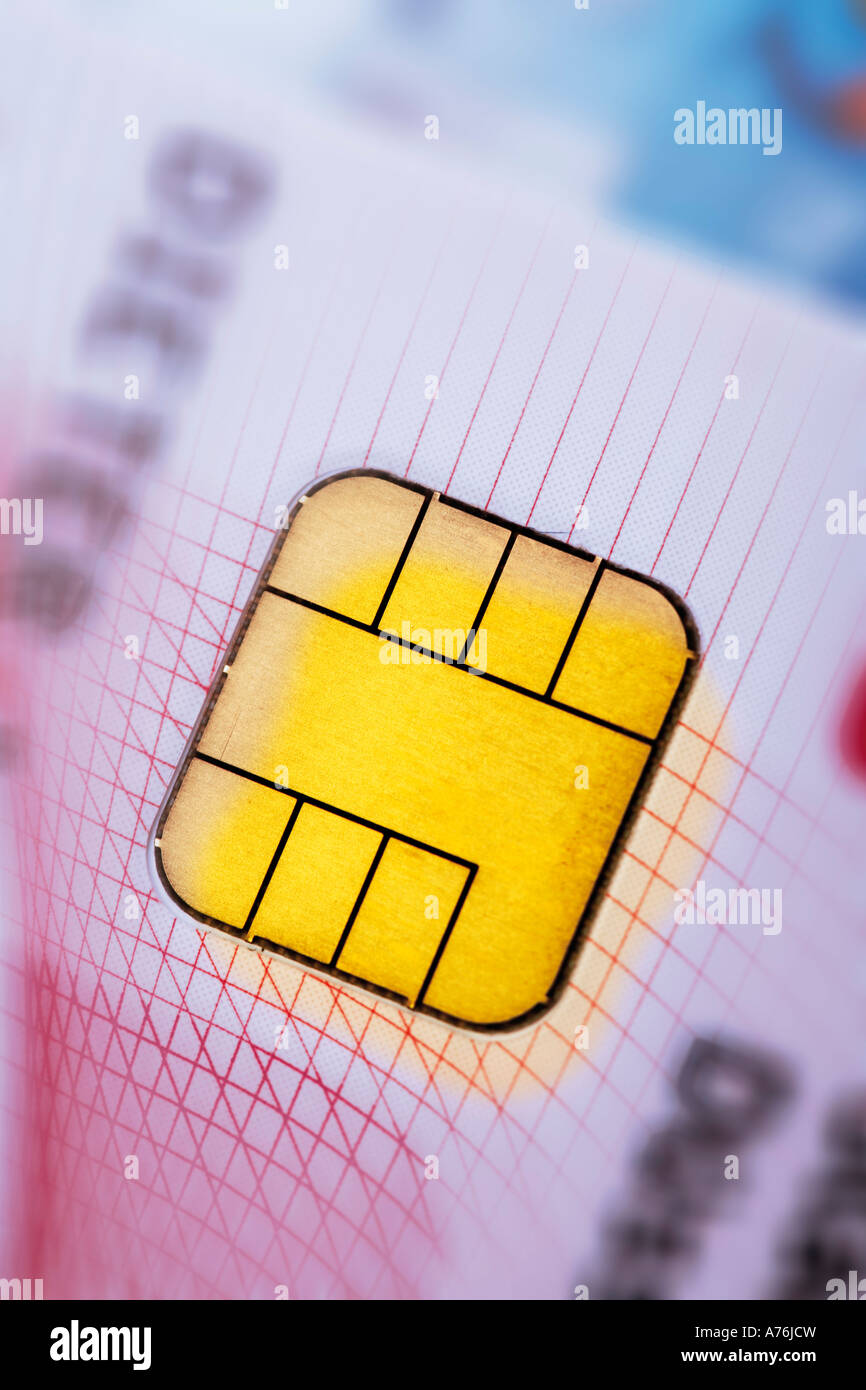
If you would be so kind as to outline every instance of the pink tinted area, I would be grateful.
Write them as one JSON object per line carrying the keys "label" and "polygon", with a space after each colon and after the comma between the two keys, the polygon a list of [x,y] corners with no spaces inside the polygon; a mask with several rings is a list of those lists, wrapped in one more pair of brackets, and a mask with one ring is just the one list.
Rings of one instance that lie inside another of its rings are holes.
{"label": "pink tinted area", "polygon": [[853,688],[843,715],[840,730],[840,746],[843,758],[847,766],[857,777],[866,780],[866,667],[864,665]]}

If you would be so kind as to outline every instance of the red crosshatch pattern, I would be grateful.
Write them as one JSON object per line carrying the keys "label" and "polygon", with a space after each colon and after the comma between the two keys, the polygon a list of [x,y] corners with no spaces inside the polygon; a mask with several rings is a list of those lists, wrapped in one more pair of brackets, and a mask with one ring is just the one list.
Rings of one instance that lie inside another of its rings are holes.
{"label": "red crosshatch pattern", "polygon": [[[29,1148],[23,1240],[27,1266],[45,1275],[47,1296],[264,1297],[406,1297],[448,1294],[563,1296],[593,1233],[607,1171],[643,1133],[659,1079],[670,1075],[682,1042],[708,1021],[749,1033],[771,1013],[779,1039],[819,1035],[828,1072],[862,1033],[857,997],[839,989],[861,930],[846,889],[866,807],[847,782],[829,736],[859,651],[864,599],[852,551],[824,534],[824,497],[845,490],[863,422],[862,371],[843,329],[814,324],[596,224],[581,238],[560,211],[515,227],[499,204],[469,247],[459,241],[460,207],[444,206],[414,273],[392,262],[397,233],[347,307],[334,271],[272,408],[288,328],[279,303],[262,335],[248,390],[211,469],[201,467],[201,433],[216,399],[213,382],[202,389],[189,449],[148,486],[135,532],[111,550],[81,632],[30,669],[31,749],[14,798],[25,954]],[[573,538],[579,507],[590,509],[590,530],[575,539],[687,592],[702,633],[703,670],[562,1004],[533,1031],[491,1043],[460,1036],[177,921],[154,892],[146,863],[146,835],[272,535],[273,509],[314,473],[344,466],[351,460],[399,471],[533,526]],[[780,885],[789,903],[783,937],[675,927],[672,891],[702,876],[722,886]],[[592,243],[594,278],[550,268],[577,239]],[[809,914],[833,912],[838,948],[829,953]],[[347,345],[331,362],[334,317],[344,314]],[[729,632],[740,635],[741,658],[726,662],[721,646]],[[724,400],[726,374],[740,374],[742,399]],[[139,636],[141,658],[124,659],[125,634]],[[439,397],[423,397],[425,373],[438,375]],[[574,1048],[575,1029],[589,1025],[590,1048]],[[128,1155],[138,1158],[138,1179],[123,1176]],[[439,1160],[438,1180],[424,1177],[431,1154]],[[413,229],[411,190],[401,212]]]}

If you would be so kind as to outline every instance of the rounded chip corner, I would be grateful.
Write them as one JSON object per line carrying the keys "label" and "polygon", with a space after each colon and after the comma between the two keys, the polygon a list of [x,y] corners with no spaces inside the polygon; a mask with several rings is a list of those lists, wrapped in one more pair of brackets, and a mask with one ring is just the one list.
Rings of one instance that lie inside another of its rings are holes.
{"label": "rounded chip corner", "polygon": [[660,597],[673,612],[683,633],[683,644],[688,656],[696,659],[700,657],[701,651],[700,631],[690,607],[677,591],[662,581],[636,571],[611,566],[611,568],[652,590]]}
{"label": "rounded chip corner", "polygon": [[[146,847],[146,859],[150,880],[163,903],[171,909],[197,920],[197,914],[178,894],[172,883],[167,870],[163,846],[164,835],[168,820],[171,803],[167,800],[161,807],[151,828]],[[177,793],[181,779],[176,777],[173,781],[178,785],[170,787],[170,793]]]}
{"label": "rounded chip corner", "polygon": [[164,803],[160,808],[154,821],[147,839],[145,855],[149,878],[154,889],[162,902],[173,910],[177,910],[189,915],[189,909],[177,896],[167,873],[163,851],[163,837],[168,815],[168,806]]}
{"label": "rounded chip corner", "polygon": [[208,932],[231,937],[247,946],[253,945],[236,926],[215,918],[196,908],[180,895],[172,883],[166,866],[161,833],[168,818],[168,807],[159,813],[149,836],[146,851],[147,868],[151,884],[156,895],[169,912]]}
{"label": "rounded chip corner", "polygon": [[434,1019],[452,1029],[494,1041],[498,1038],[516,1035],[533,1029],[553,1011],[562,998],[569,977],[567,972],[555,989],[544,999],[539,1001],[520,1012],[503,1019],[483,1022],[459,1017],[428,1006],[415,1010],[420,1015]]}
{"label": "rounded chip corner", "polygon": [[306,488],[295,500],[295,509],[301,506],[306,506],[341,484],[384,483],[390,488],[420,492],[427,491],[414,484],[379,469],[357,467],[355,468],[341,469],[322,475]]}

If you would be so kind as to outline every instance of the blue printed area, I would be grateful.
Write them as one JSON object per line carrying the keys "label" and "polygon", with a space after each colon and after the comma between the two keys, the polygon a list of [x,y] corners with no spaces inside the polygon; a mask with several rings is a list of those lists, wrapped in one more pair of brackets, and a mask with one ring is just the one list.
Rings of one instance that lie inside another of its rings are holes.
{"label": "blue printed area", "polygon": [[[575,10],[574,0],[297,0],[284,5],[285,22],[252,23],[245,0],[208,0],[208,26],[173,0],[151,0],[147,6],[126,6],[118,0],[73,0],[74,7],[138,42],[166,45],[293,96],[306,84],[321,88],[364,118],[375,116],[415,138],[427,111],[442,115],[443,139],[463,141],[482,164],[510,164],[517,175],[542,167],[565,195],[594,189],[615,216],[749,267],[863,304],[866,297],[866,0],[589,0],[589,10]],[[775,159],[750,146],[676,146],[673,137],[675,111],[702,101],[709,107],[783,108],[783,150]],[[848,127],[836,108],[849,91]],[[261,13],[272,14],[273,0],[262,0]]]}
{"label": "blue printed area", "polygon": [[[866,0],[590,0],[589,11],[575,11],[572,0],[389,0],[366,43],[397,44],[453,82],[486,89],[503,110],[545,111],[579,130],[586,124],[613,137],[622,156],[612,195],[619,214],[730,258],[812,284],[849,299],[866,300]],[[673,141],[674,111],[702,101],[709,107],[783,108],[783,148],[779,157],[764,156],[757,146],[679,146]],[[853,99],[854,119],[839,116],[846,88]]]}

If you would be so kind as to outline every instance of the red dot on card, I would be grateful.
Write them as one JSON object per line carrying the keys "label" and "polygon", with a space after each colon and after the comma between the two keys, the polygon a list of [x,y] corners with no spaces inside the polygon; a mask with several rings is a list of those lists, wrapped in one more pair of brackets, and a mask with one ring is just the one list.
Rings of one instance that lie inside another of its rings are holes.
{"label": "red dot on card", "polygon": [[840,732],[840,742],[842,755],[847,765],[857,776],[866,780],[866,667],[861,672],[851,694],[843,715]]}

